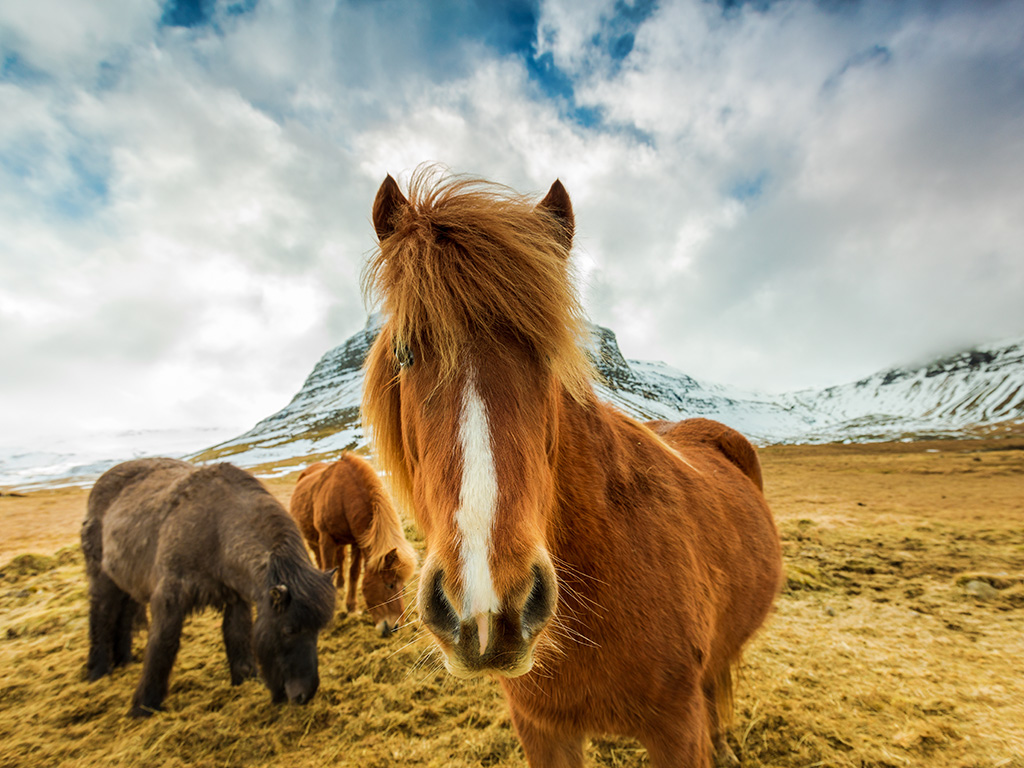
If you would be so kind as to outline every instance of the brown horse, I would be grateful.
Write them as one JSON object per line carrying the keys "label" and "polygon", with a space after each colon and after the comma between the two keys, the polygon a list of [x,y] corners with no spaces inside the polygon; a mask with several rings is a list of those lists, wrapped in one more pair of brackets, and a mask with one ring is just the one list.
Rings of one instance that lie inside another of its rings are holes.
{"label": "brown horse", "polygon": [[[146,717],[161,707],[178,650],[184,620],[189,613],[208,605],[223,610],[223,634],[233,686],[254,675],[257,663],[275,702],[308,703],[318,688],[317,635],[334,613],[335,593],[329,578],[312,567],[297,528],[280,503],[250,474],[228,463],[199,468],[171,458],[147,458],[122,463],[103,473],[91,490],[81,535],[90,587],[88,679],[96,680],[131,659],[132,621],[148,602],[152,618],[141,677],[129,715]],[[258,610],[253,624],[252,606]]]}
{"label": "brown horse", "polygon": [[344,583],[345,548],[350,545],[352,558],[349,569],[346,608],[350,613],[356,611],[356,590],[364,558],[363,592],[370,615],[380,635],[385,638],[397,630],[404,611],[403,591],[415,568],[416,559],[414,550],[405,538],[401,522],[387,493],[372,466],[354,453],[346,453],[333,464],[316,463],[301,472],[290,502],[290,511],[314,554],[319,567],[325,570],[337,568],[336,585],[340,590]]}
{"label": "brown horse", "polygon": [[757,453],[741,435],[707,419],[645,427],[597,399],[591,385],[592,369],[582,349],[583,325],[567,262],[574,228],[571,200],[558,180],[539,204],[485,182],[418,171],[407,199],[389,175],[378,192],[372,214],[381,247],[364,272],[364,291],[383,300],[386,322],[367,359],[363,409],[381,461],[400,498],[410,503],[427,542],[418,598],[421,617],[435,638],[449,671],[459,676],[498,675],[530,766],[581,766],[587,734],[614,733],[635,737],[647,748],[653,766],[708,767],[714,745],[724,746],[721,728],[731,709],[731,670],[747,641],[768,615],[780,582],[781,560],[777,531],[762,493]]}

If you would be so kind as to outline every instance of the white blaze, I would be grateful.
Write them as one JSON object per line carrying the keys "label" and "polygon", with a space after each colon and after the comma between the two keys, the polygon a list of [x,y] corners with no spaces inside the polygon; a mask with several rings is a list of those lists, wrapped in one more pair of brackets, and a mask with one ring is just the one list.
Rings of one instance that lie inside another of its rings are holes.
{"label": "white blaze", "polygon": [[[460,441],[462,450],[463,470],[459,507],[454,516],[461,536],[462,572],[464,591],[461,619],[466,620],[482,614],[499,612],[500,603],[494,589],[489,562],[492,529],[498,503],[498,487],[486,407],[476,388],[475,378],[471,370],[467,380],[460,423]],[[482,650],[486,643],[484,630],[480,636]]]}

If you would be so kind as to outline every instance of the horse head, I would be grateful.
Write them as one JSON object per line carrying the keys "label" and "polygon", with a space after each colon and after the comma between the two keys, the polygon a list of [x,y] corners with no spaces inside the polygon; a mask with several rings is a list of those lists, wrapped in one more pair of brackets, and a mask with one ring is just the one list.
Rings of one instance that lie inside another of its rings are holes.
{"label": "horse head", "polygon": [[398,548],[393,548],[376,561],[372,559],[368,562],[363,575],[363,592],[369,613],[379,635],[385,638],[390,636],[397,631],[405,611],[405,606],[403,596],[406,584],[414,570],[414,556],[410,546],[407,552],[400,552]]}
{"label": "horse head", "polygon": [[363,276],[367,290],[382,295],[387,320],[367,360],[364,416],[371,426],[379,460],[387,470],[398,497],[411,506],[425,537],[426,557],[421,572],[418,602],[420,616],[444,653],[447,669],[458,676],[493,674],[514,677],[527,673],[558,605],[558,585],[547,538],[556,504],[553,466],[561,398],[589,381],[590,367],[579,345],[583,324],[566,266],[573,228],[572,203],[558,181],[538,206],[493,185],[458,179],[429,187],[427,173],[413,180],[410,203],[389,175],[379,190],[372,215],[382,248]]}
{"label": "horse head", "polygon": [[264,680],[270,691],[274,703],[306,704],[314,697],[319,685],[317,643],[319,631],[328,623],[334,612],[335,590],[333,583],[334,571],[322,572],[309,566],[302,568],[272,556],[267,586],[257,605],[257,616],[253,626],[253,649]]}

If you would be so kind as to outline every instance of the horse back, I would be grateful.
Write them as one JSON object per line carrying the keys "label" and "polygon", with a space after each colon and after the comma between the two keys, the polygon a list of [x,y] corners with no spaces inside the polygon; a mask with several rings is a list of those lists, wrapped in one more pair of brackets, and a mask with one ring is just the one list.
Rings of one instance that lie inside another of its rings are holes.
{"label": "horse back", "polygon": [[676,422],[660,421],[647,422],[647,426],[677,451],[695,445],[705,445],[719,452],[754,482],[758,489],[763,491],[763,478],[760,464],[755,448],[744,436],[735,430],[719,422],[703,418],[692,418]]}
{"label": "horse back", "polygon": [[166,458],[147,458],[122,463],[105,472],[96,482],[88,498],[86,515],[82,529],[82,544],[88,573],[95,575],[100,570],[106,571],[120,586],[138,600],[147,601],[153,586],[152,570],[157,558],[161,529],[173,507],[171,490],[195,469],[187,462]]}

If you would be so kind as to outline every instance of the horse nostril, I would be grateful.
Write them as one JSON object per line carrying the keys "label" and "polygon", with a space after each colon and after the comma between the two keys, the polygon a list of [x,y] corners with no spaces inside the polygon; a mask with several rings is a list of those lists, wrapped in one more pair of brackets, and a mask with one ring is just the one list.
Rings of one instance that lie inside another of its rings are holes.
{"label": "horse nostril", "polygon": [[285,685],[285,697],[289,703],[294,704],[303,705],[311,701],[315,694],[319,684],[318,677],[312,681],[295,679],[287,681]]}
{"label": "horse nostril", "polygon": [[443,588],[443,571],[439,568],[434,574],[429,584],[429,588],[424,591],[422,597],[422,613],[424,622],[435,632],[457,639],[459,631],[459,619]]}
{"label": "horse nostril", "polygon": [[522,615],[522,627],[524,638],[537,633],[547,622],[555,610],[555,587],[550,576],[543,571],[539,566],[535,565],[533,569],[534,581],[530,592],[524,605]]}

